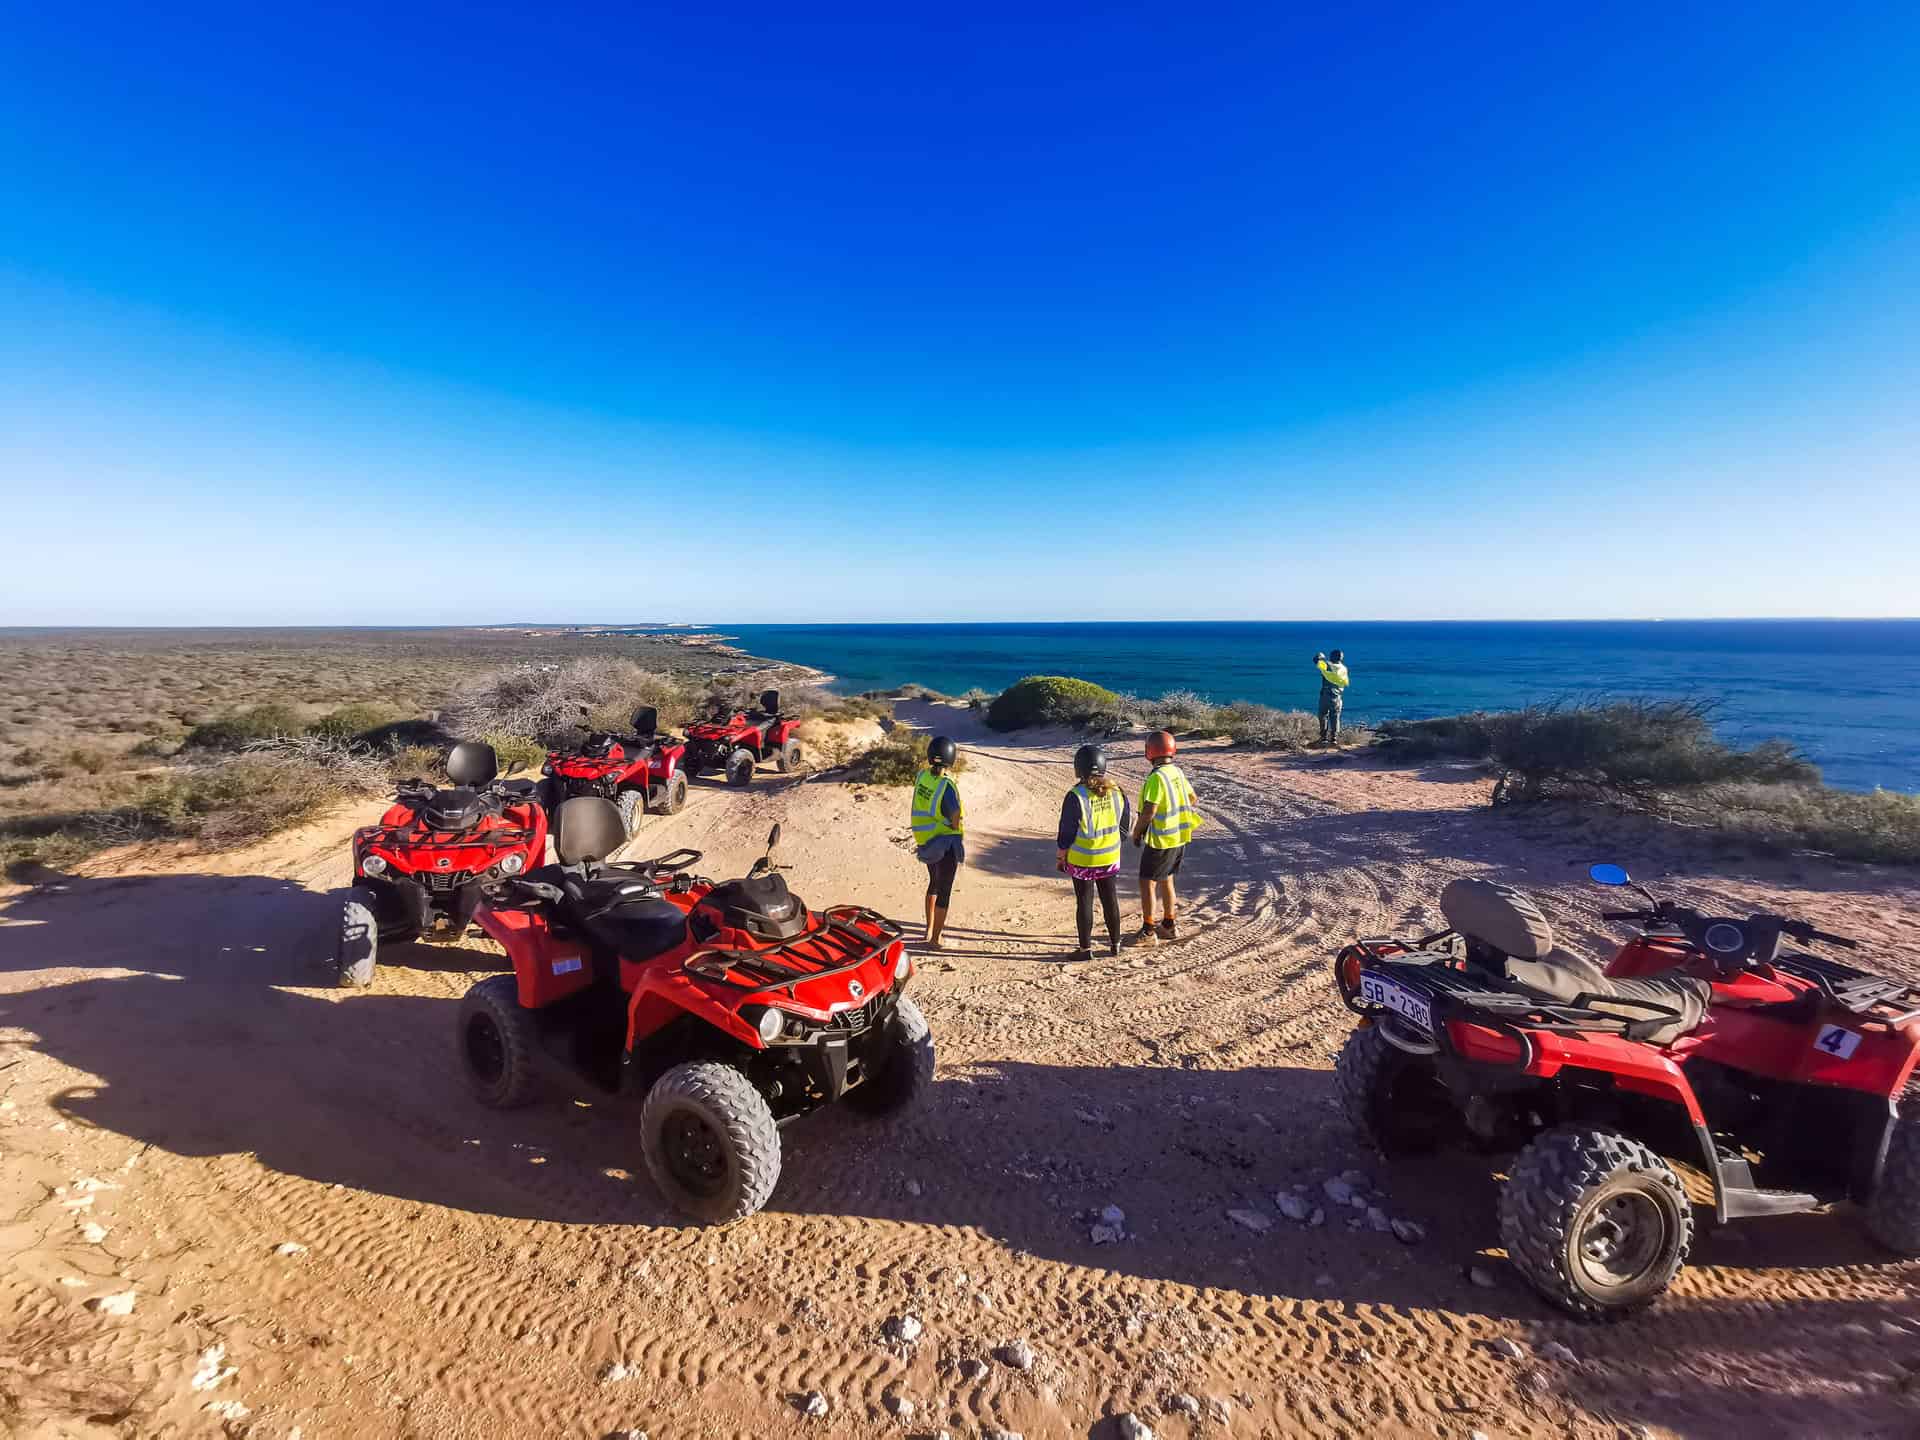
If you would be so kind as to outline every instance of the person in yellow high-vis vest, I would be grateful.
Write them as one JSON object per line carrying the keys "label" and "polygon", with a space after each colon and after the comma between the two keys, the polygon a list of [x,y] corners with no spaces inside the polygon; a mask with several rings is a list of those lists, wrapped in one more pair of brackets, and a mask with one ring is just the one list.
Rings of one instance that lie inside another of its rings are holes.
{"label": "person in yellow high-vis vest", "polygon": [[964,810],[957,787],[948,772],[957,760],[957,747],[949,737],[935,736],[928,743],[925,767],[918,772],[913,789],[910,820],[917,856],[929,868],[925,903],[925,941],[928,949],[941,950],[941,937],[948,914],[954,880],[964,856]]}
{"label": "person in yellow high-vis vest", "polygon": [[1108,759],[1102,747],[1086,744],[1076,752],[1073,763],[1079,782],[1064,798],[1057,834],[1057,869],[1072,877],[1075,891],[1078,944],[1075,959],[1090,959],[1094,900],[1097,895],[1103,911],[1109,942],[1109,955],[1119,955],[1122,923],[1117,889],[1122,843],[1129,824],[1130,810],[1125,793],[1108,776]]}
{"label": "person in yellow high-vis vest", "polygon": [[[1141,849],[1139,875],[1143,920],[1137,943],[1149,945],[1178,938],[1174,878],[1180,868],[1187,843],[1202,821],[1191,784],[1173,760],[1177,747],[1172,733],[1160,730],[1147,738],[1145,750],[1152,768],[1142,788],[1138,816],[1133,825],[1132,839]],[[1154,919],[1156,893],[1159,897],[1161,918],[1157,928]]]}
{"label": "person in yellow high-vis vest", "polygon": [[1316,655],[1315,662],[1322,681],[1319,702],[1320,743],[1337,746],[1345,695],[1350,679],[1342,650],[1336,649],[1328,655]]}

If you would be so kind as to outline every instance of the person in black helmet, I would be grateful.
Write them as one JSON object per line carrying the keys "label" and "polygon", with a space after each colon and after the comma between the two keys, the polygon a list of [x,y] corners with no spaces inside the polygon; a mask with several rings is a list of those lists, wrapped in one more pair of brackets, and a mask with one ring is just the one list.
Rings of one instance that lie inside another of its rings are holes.
{"label": "person in black helmet", "polygon": [[911,825],[919,859],[927,866],[925,941],[929,950],[941,950],[941,936],[949,909],[954,878],[964,858],[964,811],[957,788],[948,772],[957,760],[957,747],[949,737],[935,736],[928,743],[925,767],[916,776],[911,803]]}
{"label": "person in black helmet", "polygon": [[1079,782],[1064,798],[1057,834],[1057,869],[1072,877],[1075,889],[1078,944],[1075,959],[1090,959],[1094,897],[1098,894],[1108,935],[1110,956],[1120,954],[1121,918],[1116,879],[1120,868],[1122,839],[1130,823],[1131,814],[1126,793],[1108,777],[1108,758],[1101,746],[1082,745],[1074,755],[1074,769]]}

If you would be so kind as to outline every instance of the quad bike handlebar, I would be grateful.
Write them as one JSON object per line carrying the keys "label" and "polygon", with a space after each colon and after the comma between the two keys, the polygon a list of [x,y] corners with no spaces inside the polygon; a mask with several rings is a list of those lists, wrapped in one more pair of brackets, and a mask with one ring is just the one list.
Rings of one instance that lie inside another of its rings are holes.
{"label": "quad bike handlebar", "polygon": [[1602,912],[1602,920],[1639,924],[1660,931],[1676,932],[1687,944],[1708,956],[1725,973],[1773,962],[1783,939],[1831,945],[1848,949],[1858,948],[1857,940],[1817,929],[1809,923],[1766,911],[1739,918],[1707,915],[1697,910],[1668,901],[1654,900],[1650,910]]}

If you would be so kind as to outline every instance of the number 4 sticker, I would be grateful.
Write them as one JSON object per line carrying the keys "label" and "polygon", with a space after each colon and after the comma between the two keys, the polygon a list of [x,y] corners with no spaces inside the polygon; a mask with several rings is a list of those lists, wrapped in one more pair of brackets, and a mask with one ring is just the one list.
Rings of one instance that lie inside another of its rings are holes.
{"label": "number 4 sticker", "polygon": [[1858,1033],[1837,1025],[1828,1024],[1820,1028],[1814,1047],[1836,1058],[1844,1060],[1852,1057],[1862,1037]]}

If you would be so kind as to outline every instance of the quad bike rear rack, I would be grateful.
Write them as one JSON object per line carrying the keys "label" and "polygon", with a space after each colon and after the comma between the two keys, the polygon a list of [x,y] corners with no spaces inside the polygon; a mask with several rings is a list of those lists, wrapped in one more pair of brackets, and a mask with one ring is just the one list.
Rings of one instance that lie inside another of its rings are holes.
{"label": "quad bike rear rack", "polygon": [[[1677,1009],[1647,1000],[1582,992],[1569,1001],[1554,1001],[1512,985],[1495,983],[1482,972],[1460,968],[1461,957],[1452,952],[1425,948],[1441,935],[1414,942],[1371,936],[1341,950],[1334,963],[1336,986],[1346,1006],[1355,1013],[1376,1020],[1396,1013],[1365,1001],[1345,983],[1342,961],[1351,953],[1402,972],[1392,978],[1419,991],[1445,1012],[1435,1019],[1433,1049],[1451,1048],[1443,1018],[1457,1018],[1503,1033],[1521,1045],[1520,1069],[1530,1063],[1533,1047],[1525,1032],[1614,1034],[1641,1042],[1681,1015]],[[1617,1013],[1622,1008],[1646,1012],[1643,1019]],[[1393,946],[1391,953],[1382,953],[1380,946]]]}
{"label": "quad bike rear rack", "polygon": [[443,848],[458,845],[483,846],[494,848],[523,844],[531,840],[533,832],[530,827],[504,826],[483,830],[476,826],[472,829],[451,831],[429,830],[415,835],[395,827],[380,827],[369,838],[367,843],[398,851]]}
{"label": "quad bike rear rack", "polygon": [[[862,906],[837,906],[821,912],[825,922],[820,928],[759,950],[715,945],[696,951],[683,963],[686,969],[703,978],[725,983],[753,995],[784,991],[792,998],[798,984],[860,968],[903,933],[898,923]],[[808,958],[791,953],[801,946],[818,942],[840,952],[844,961],[803,970],[801,962],[811,963]],[[753,986],[732,977],[733,970],[764,978],[764,983]],[[857,926],[870,925],[882,933],[878,941]]]}

